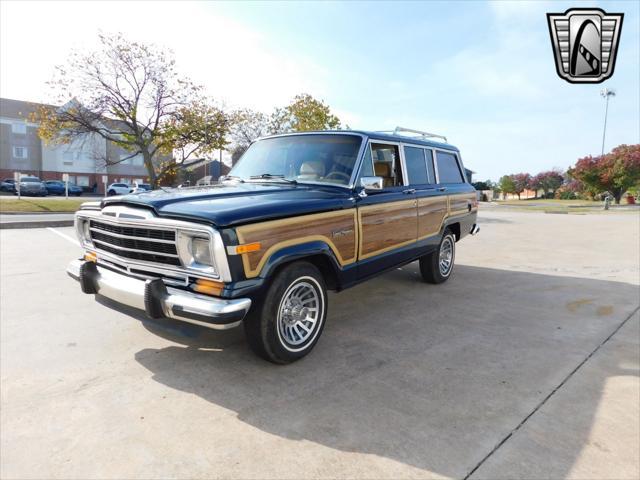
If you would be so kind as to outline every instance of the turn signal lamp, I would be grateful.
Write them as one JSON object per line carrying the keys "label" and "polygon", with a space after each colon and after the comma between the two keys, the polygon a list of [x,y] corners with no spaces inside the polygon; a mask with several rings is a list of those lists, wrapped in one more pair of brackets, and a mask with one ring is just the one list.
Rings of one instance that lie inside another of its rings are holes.
{"label": "turn signal lamp", "polygon": [[203,279],[197,279],[194,285],[192,285],[192,289],[197,292],[209,295],[219,295],[224,287],[224,283],[211,280]]}
{"label": "turn signal lamp", "polygon": [[261,249],[261,243],[259,242],[253,242],[255,243],[251,243],[239,245],[235,247],[235,250],[237,254],[243,254],[258,251]]}
{"label": "turn signal lamp", "polygon": [[86,254],[85,252],[84,259],[85,261],[94,262],[94,263],[97,262],[97,256],[95,253],[91,252],[87,252]]}

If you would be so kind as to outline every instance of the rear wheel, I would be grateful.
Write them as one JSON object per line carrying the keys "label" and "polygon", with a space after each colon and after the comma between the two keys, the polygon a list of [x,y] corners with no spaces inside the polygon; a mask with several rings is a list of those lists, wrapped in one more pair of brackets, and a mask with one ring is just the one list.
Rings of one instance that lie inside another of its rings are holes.
{"label": "rear wheel", "polygon": [[424,281],[435,284],[444,283],[452,274],[455,258],[455,237],[450,229],[446,229],[442,237],[440,244],[436,250],[420,258],[419,264],[421,273]]}
{"label": "rear wheel", "polygon": [[255,306],[243,322],[248,343],[254,352],[263,358],[275,363],[286,364],[302,358],[312,350],[319,339],[325,323],[327,308],[327,294],[323,277],[315,266],[306,262],[296,262],[285,267],[276,275],[263,300]]}
{"label": "rear wheel", "polygon": [[108,196],[112,196],[116,195],[116,194],[115,190],[109,190],[107,193]]}

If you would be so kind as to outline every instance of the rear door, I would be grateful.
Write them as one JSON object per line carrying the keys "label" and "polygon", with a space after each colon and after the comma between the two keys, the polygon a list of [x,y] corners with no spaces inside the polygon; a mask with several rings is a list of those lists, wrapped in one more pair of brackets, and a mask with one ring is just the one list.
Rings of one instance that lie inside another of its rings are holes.
{"label": "rear door", "polygon": [[417,207],[417,232],[418,248],[428,247],[439,242],[438,236],[448,212],[448,205],[446,193],[442,191],[437,182],[432,148],[413,145],[404,145],[405,160],[412,187],[416,189]]}
{"label": "rear door", "polygon": [[435,150],[436,162],[436,171],[438,182],[438,189],[447,194],[449,205],[448,217],[453,217],[465,215],[472,211],[476,196],[475,190],[471,188],[468,183],[457,152],[438,149]]}
{"label": "rear door", "polygon": [[417,204],[415,192],[409,185],[402,156],[401,145],[397,143],[371,140],[369,150],[365,152],[364,163],[360,176],[379,176],[383,178],[383,190],[370,194],[358,200],[359,240],[359,277],[366,277],[403,261],[412,255],[411,245],[416,242],[417,228]]}

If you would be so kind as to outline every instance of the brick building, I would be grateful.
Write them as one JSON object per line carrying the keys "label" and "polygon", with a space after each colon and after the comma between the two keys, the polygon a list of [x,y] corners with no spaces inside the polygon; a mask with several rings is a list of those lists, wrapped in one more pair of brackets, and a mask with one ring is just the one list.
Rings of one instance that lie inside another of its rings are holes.
{"label": "brick building", "polygon": [[[0,98],[0,179],[13,178],[15,171],[37,176],[44,180],[62,179],[62,173],[68,173],[70,181],[90,191],[94,185],[98,184],[98,191],[102,190],[102,175],[108,175],[108,183],[118,182],[128,183],[148,181],[147,172],[141,155],[114,164],[112,163],[131,154],[116,145],[96,135],[89,135],[83,140],[67,145],[46,145],[37,134],[38,125],[31,121],[31,116],[44,104]],[[163,157],[160,161],[171,158]]]}

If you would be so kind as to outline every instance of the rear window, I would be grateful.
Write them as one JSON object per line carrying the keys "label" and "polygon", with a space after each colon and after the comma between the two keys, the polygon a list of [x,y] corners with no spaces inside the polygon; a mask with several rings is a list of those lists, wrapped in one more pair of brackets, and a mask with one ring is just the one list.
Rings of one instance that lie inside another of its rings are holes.
{"label": "rear window", "polygon": [[28,183],[41,183],[41,181],[39,178],[35,177],[22,177],[21,180],[21,182]]}
{"label": "rear window", "polygon": [[457,160],[455,155],[447,152],[437,151],[436,154],[437,164],[439,179],[439,183],[464,183],[463,177],[458,166]]}

